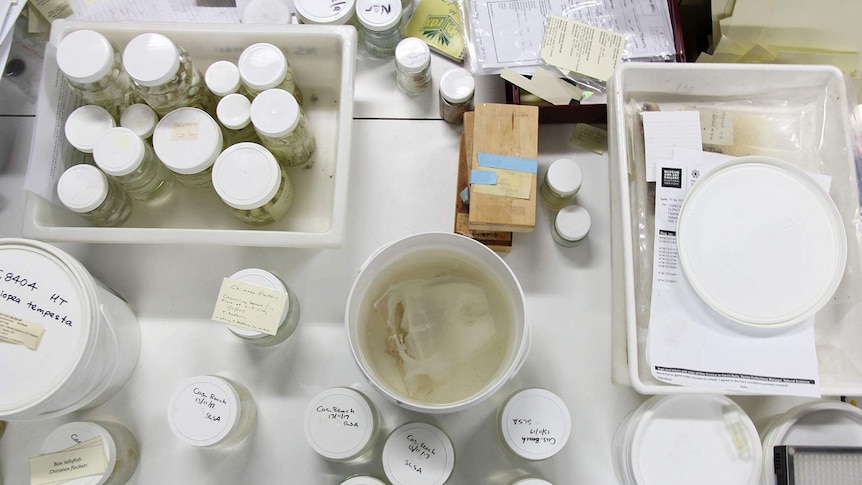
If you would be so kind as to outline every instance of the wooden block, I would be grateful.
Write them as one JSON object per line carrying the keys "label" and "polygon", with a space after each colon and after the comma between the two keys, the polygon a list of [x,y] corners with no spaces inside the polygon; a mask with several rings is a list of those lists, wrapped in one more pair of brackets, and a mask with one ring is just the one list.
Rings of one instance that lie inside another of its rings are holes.
{"label": "wooden block", "polygon": [[[487,169],[479,166],[478,157],[479,152],[485,153],[537,160],[538,127],[538,107],[532,106],[481,103],[476,106],[473,130],[474,134],[470,166],[472,170]],[[476,184],[470,184],[469,226],[471,230],[496,232],[505,231],[528,232],[533,230],[535,224],[537,193],[537,173],[516,172],[515,176],[522,182],[526,190],[517,196],[483,193],[489,186],[477,188]],[[496,170],[499,181],[501,174],[513,174],[509,170]]]}

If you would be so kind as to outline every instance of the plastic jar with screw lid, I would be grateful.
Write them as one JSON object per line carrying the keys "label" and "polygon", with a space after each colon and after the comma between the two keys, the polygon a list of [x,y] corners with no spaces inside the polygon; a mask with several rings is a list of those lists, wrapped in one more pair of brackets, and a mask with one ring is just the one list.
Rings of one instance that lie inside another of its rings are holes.
{"label": "plastic jar with screw lid", "polygon": [[311,164],[316,145],[316,140],[309,128],[305,114],[297,102],[289,92],[279,89],[270,89],[257,96],[252,102],[250,116],[255,129],[263,145],[269,149],[283,167],[291,167]]}
{"label": "plastic jar with screw lid", "polygon": [[233,334],[249,343],[261,346],[271,346],[282,342],[291,336],[295,331],[298,325],[300,317],[300,304],[296,295],[281,279],[271,272],[257,268],[246,268],[231,275],[229,279],[287,293],[287,299],[281,315],[281,320],[275,335],[271,335],[247,328],[230,325],[225,325]]}
{"label": "plastic jar with screw lid", "polygon": [[463,116],[464,112],[473,110],[473,103],[475,87],[475,82],[472,75],[466,70],[462,68],[455,68],[444,73],[440,80],[439,93],[439,109],[441,117],[447,122],[455,124],[459,124],[463,122]]}
{"label": "plastic jar with screw lid", "polygon": [[380,419],[373,403],[362,393],[354,389],[343,387],[334,387],[315,395],[306,407],[304,428],[307,441],[316,452],[325,458],[337,461],[351,461],[361,458],[371,450],[379,433]]}
{"label": "plastic jar with screw lid", "polygon": [[400,41],[395,50],[396,82],[401,90],[408,94],[417,94],[426,90],[431,84],[431,74],[430,67],[431,59],[429,46],[422,40],[414,37],[409,37]]}
{"label": "plastic jar with screw lid", "polygon": [[179,385],[172,397],[168,407],[168,421],[173,432],[181,441],[192,446],[204,448],[226,448],[237,445],[251,433],[256,421],[256,407],[252,396],[246,388],[238,383],[219,376],[205,375],[187,379]]}
{"label": "plastic jar with screw lid", "polygon": [[159,199],[169,194],[173,185],[174,177],[157,158],[151,146],[128,128],[118,127],[107,131],[96,144],[93,154],[96,165],[106,174],[113,179],[134,199],[145,201],[151,201]]}
{"label": "plastic jar with screw lid", "polygon": [[564,247],[574,247],[588,236],[591,226],[591,219],[588,211],[583,207],[576,205],[570,205],[563,208],[555,215],[554,224],[552,231],[552,236],[555,242]]}
{"label": "plastic jar with screw lid", "polygon": [[303,102],[303,97],[300,89],[295,80],[293,70],[281,49],[274,45],[267,43],[258,43],[245,48],[241,54],[237,65],[242,82],[247,92],[254,97],[267,90],[274,89],[281,89],[290,93],[301,106]]}
{"label": "plastic jar with screw lid", "polygon": [[136,134],[143,139],[151,139],[159,119],[157,114],[147,105],[142,103],[138,103],[130,106],[123,111],[120,118],[120,126],[131,129]]}
{"label": "plastic jar with screw lid", "polygon": [[547,459],[557,454],[567,443],[571,429],[571,419],[567,406],[557,395],[544,389],[533,388],[520,391],[510,396],[500,410],[498,417],[498,428],[504,445],[509,451],[522,458],[535,461]]}
{"label": "plastic jar with screw lid", "polygon": [[426,423],[413,422],[402,425],[390,434],[384,446],[382,458],[384,471],[392,485],[441,485],[447,482],[454,468],[455,460],[455,450],[449,437],[439,427]]}
{"label": "plastic jar with screw lid", "polygon": [[102,171],[92,165],[80,164],[69,168],[59,178],[57,186],[57,194],[62,204],[70,210],[80,215],[95,225],[102,226],[119,226],[126,222],[131,214],[132,208],[130,196],[114,181],[109,179]]}
{"label": "plastic jar with screw lid", "polygon": [[545,174],[540,192],[542,200],[546,207],[554,210],[558,210],[572,203],[581,186],[583,179],[583,173],[580,167],[575,161],[568,159],[559,159],[552,163]]}
{"label": "plastic jar with screw lid", "polygon": [[207,87],[213,95],[220,98],[230,94],[237,93],[242,85],[238,68],[233,62],[223,60],[215,62],[208,67],[204,75],[205,82]]}
{"label": "plastic jar with screw lid", "polygon": [[213,187],[221,199],[239,220],[249,225],[264,225],[273,223],[284,217],[292,205],[294,193],[290,179],[271,153],[263,146],[254,143],[242,142],[225,149],[215,162],[212,172]]}
{"label": "plastic jar with screw lid", "polygon": [[58,427],[46,437],[41,446],[39,454],[44,455],[62,452],[91,441],[95,447],[95,439],[100,440],[105,462],[106,472],[102,474],[97,474],[61,482],[78,485],[122,485],[127,483],[135,473],[139,460],[137,441],[130,431],[123,426],[115,423],[101,422],[70,422]]}
{"label": "plastic jar with screw lid", "polygon": [[260,140],[251,121],[251,103],[248,98],[240,94],[229,94],[221,99],[217,106],[216,113],[219,122],[224,129],[223,132],[225,140],[223,144],[227,147],[242,142],[252,142],[259,143]]}
{"label": "plastic jar with screw lid", "polygon": [[76,149],[84,153],[92,153],[96,142],[110,129],[116,127],[116,122],[112,115],[102,107],[94,105],[85,105],[74,110],[67,118],[64,127],[65,136],[68,142]]}
{"label": "plastic jar with screw lid", "polygon": [[153,146],[158,157],[174,174],[179,182],[188,187],[201,190],[212,188],[212,167],[223,148],[223,136],[221,128],[215,120],[204,111],[196,108],[180,108],[165,115],[157,125],[153,138]]}
{"label": "plastic jar with screw lid", "polygon": [[334,25],[338,25],[355,24],[355,0],[294,0],[294,5],[299,22],[303,24]]}
{"label": "plastic jar with screw lid", "polygon": [[355,475],[344,480],[340,485],[386,485],[386,483],[381,480],[371,476],[367,475]]}
{"label": "plastic jar with screw lid", "polygon": [[396,48],[402,37],[400,29],[401,25],[402,7],[401,0],[357,0],[356,9],[356,16],[362,34],[363,44],[366,50],[372,57],[381,58],[392,57],[395,53]]}

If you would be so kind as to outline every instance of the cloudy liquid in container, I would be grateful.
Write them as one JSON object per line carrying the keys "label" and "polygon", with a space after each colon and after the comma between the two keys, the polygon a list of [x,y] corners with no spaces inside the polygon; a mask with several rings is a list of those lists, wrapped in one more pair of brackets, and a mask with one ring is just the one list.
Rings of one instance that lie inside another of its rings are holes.
{"label": "cloudy liquid in container", "polygon": [[466,256],[454,250],[436,248],[424,250],[418,250],[405,255],[386,267],[368,290],[360,308],[359,343],[365,350],[369,366],[381,385],[401,394],[410,395],[400,368],[400,358],[387,349],[388,330],[386,320],[373,306],[395,284],[408,280],[428,280],[450,277],[459,278],[476,285],[484,291],[494,324],[494,335],[474,353],[446,371],[447,379],[433,382],[430,391],[411,396],[416,400],[431,404],[450,403],[466,399],[476,394],[496,380],[504,370],[503,365],[513,350],[514,307],[504,288],[488,268],[468,261]]}

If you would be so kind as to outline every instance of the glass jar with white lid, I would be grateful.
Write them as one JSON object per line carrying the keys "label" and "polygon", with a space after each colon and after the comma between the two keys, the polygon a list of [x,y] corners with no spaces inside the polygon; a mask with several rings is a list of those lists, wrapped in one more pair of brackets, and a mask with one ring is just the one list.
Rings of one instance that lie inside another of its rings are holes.
{"label": "glass jar with white lid", "polygon": [[561,246],[566,247],[574,247],[588,236],[591,226],[591,218],[589,212],[583,207],[576,205],[570,205],[561,209],[555,216],[552,231],[552,236],[555,242]]}
{"label": "glass jar with white lid", "polygon": [[129,482],[137,469],[139,461],[138,444],[133,434],[125,427],[117,423],[101,422],[71,422],[59,426],[46,437],[40,449],[39,455],[52,454],[69,450],[76,447],[86,446],[89,442],[95,447],[99,441],[104,456],[106,472],[62,482],[78,485],[123,485]]}
{"label": "glass jar with white lid", "polygon": [[311,165],[316,145],[315,139],[309,128],[306,117],[300,106],[289,92],[278,89],[271,89],[260,94],[252,101],[251,110],[251,120],[262,143],[276,158],[285,167]]}
{"label": "glass jar with white lid", "polygon": [[400,41],[395,51],[396,81],[400,89],[408,94],[417,94],[426,90],[431,84],[431,73],[430,69],[431,59],[430,50],[427,44],[423,40],[413,37],[409,37]]}
{"label": "glass jar with white lid", "polygon": [[303,24],[332,25],[338,25],[355,24],[355,0],[294,0],[294,5],[299,22]]}
{"label": "glass jar with white lid", "polygon": [[251,142],[260,143],[260,139],[257,134],[251,121],[251,103],[248,98],[240,94],[235,93],[227,95],[220,100],[216,109],[217,118],[223,128],[224,140],[224,146],[230,146],[242,142]]}
{"label": "glass jar with white lid", "polygon": [[64,129],[65,136],[68,142],[76,149],[81,152],[91,154],[97,141],[109,130],[116,127],[116,122],[112,115],[102,107],[94,105],[85,105],[74,110],[67,118],[65,122]]}
{"label": "glass jar with white lid", "polygon": [[267,225],[278,221],[286,215],[292,204],[294,193],[290,179],[271,153],[264,147],[255,143],[241,142],[225,149],[215,162],[212,172],[212,182],[215,190],[223,202],[230,208],[233,215],[246,224],[255,225]]}
{"label": "glass jar with white lid", "polygon": [[258,268],[246,268],[231,275],[229,279],[270,289],[284,292],[288,295],[281,315],[281,319],[275,335],[271,335],[248,328],[231,325],[226,325],[228,329],[236,336],[249,343],[260,346],[271,346],[281,343],[294,333],[298,325],[300,317],[300,303],[295,293],[277,276],[271,272]]}
{"label": "glass jar with white lid", "polygon": [[292,23],[292,13],[287,3],[287,0],[249,0],[242,9],[240,16],[240,22],[244,24],[254,24],[283,25]]}
{"label": "glass jar with white lid", "polygon": [[151,139],[159,119],[157,114],[148,105],[141,103],[137,103],[130,106],[123,111],[120,118],[120,126],[131,129],[136,134],[143,139]]}
{"label": "glass jar with white lid", "polygon": [[517,480],[511,484],[513,485],[554,485],[549,482],[545,480],[537,478],[531,478],[525,478]]}
{"label": "glass jar with white lid", "polygon": [[455,68],[444,73],[440,80],[439,93],[439,109],[441,117],[447,122],[455,124],[459,124],[463,122],[463,116],[465,112],[473,110],[473,102],[475,87],[475,82],[472,75],[466,70],[462,68]]}
{"label": "glass jar with white lid", "polygon": [[93,165],[81,164],[70,167],[60,176],[57,186],[57,194],[62,204],[70,210],[80,215],[95,225],[102,226],[119,226],[126,222],[131,214],[132,208],[130,196],[120,188],[116,182],[108,179],[104,173]]}
{"label": "glass jar with white lid", "polygon": [[454,468],[455,460],[455,451],[450,438],[439,428],[429,423],[411,422],[398,427],[389,436],[384,446],[382,459],[384,471],[392,485],[442,485],[447,482]]}
{"label": "glass jar with white lid", "polygon": [[356,16],[362,34],[363,44],[366,50],[372,57],[380,58],[393,57],[398,43],[402,40],[401,30],[402,4],[400,0],[358,0],[356,6]]}
{"label": "glass jar with white lid", "polygon": [[498,431],[504,445],[508,451],[521,458],[534,461],[545,460],[557,454],[567,443],[571,429],[571,418],[567,407],[560,397],[546,389],[532,388],[516,392],[507,399],[498,415]]}
{"label": "glass jar with white lid", "polygon": [[560,159],[553,162],[545,174],[540,191],[541,198],[545,206],[553,210],[558,210],[572,203],[581,186],[583,179],[583,174],[579,165],[574,161],[570,159]]}
{"label": "glass jar with white lid", "polygon": [[374,404],[362,393],[352,388],[334,387],[315,395],[306,407],[304,424],[305,436],[310,446],[319,454],[325,458],[336,461],[351,461],[360,459],[371,451],[379,433],[380,419]]}
{"label": "glass jar with white lid", "polygon": [[385,482],[372,476],[366,475],[356,475],[350,477],[343,481],[340,485],[386,485]]}
{"label": "glass jar with white lid", "polygon": [[165,115],[157,125],[153,138],[153,145],[158,158],[172,171],[179,182],[189,188],[201,190],[212,188],[212,167],[223,148],[223,135],[220,126],[209,114],[197,108],[180,108]]}
{"label": "glass jar with white lid", "polygon": [[242,85],[238,68],[233,62],[223,60],[215,62],[208,67],[204,75],[205,82],[207,87],[213,95],[219,98],[235,93],[239,92]]}
{"label": "glass jar with white lid", "polygon": [[245,48],[241,54],[237,65],[243,86],[252,98],[267,90],[272,89],[281,89],[290,93],[301,106],[303,102],[303,97],[300,88],[296,83],[293,70],[282,50],[273,44],[265,43],[258,43]]}
{"label": "glass jar with white lid", "polygon": [[227,448],[237,445],[249,435],[255,426],[257,414],[255,403],[251,394],[243,385],[223,377],[211,375],[203,375],[187,379],[178,386],[171,399],[168,408],[168,418],[169,424],[176,437],[188,445],[203,448]]}
{"label": "glass jar with white lid", "polygon": [[154,201],[168,195],[173,187],[174,178],[164,165],[158,160],[151,146],[128,128],[118,127],[106,132],[96,144],[93,154],[96,165],[107,175],[115,180],[132,198],[143,201]]}

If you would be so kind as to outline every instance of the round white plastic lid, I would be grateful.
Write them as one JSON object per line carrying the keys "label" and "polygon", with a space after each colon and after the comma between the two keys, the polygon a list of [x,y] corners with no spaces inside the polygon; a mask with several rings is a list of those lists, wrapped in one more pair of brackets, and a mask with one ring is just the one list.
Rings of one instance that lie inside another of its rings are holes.
{"label": "round white plastic lid", "polygon": [[548,170],[546,180],[550,188],[555,192],[561,196],[571,196],[578,192],[581,186],[583,179],[583,173],[581,167],[574,161],[570,159],[559,159],[552,163]]}
{"label": "round white plastic lid", "polygon": [[297,127],[300,119],[300,108],[296,100],[291,93],[280,89],[271,89],[261,93],[253,99],[251,106],[251,119],[257,131],[263,135],[276,138],[287,135]]}
{"label": "round white plastic lid", "polygon": [[139,84],[146,87],[160,86],[173,78],[177,73],[180,66],[179,51],[174,43],[166,36],[156,33],[145,33],[136,37],[129,42],[123,52],[123,66],[131,78]]}
{"label": "round white plastic lid", "polygon": [[91,165],[81,164],[69,168],[63,173],[58,181],[57,189],[58,197],[65,206],[74,212],[87,213],[99,207],[104,201],[108,193],[108,182],[104,174],[97,168]]}
{"label": "round white plastic lid", "polygon": [[228,129],[237,130],[244,128],[250,123],[251,103],[246,96],[239,94],[229,94],[221,99],[217,105],[216,113],[220,123]]}
{"label": "round white plastic lid", "polygon": [[291,24],[292,13],[285,1],[281,0],[252,0],[243,7],[240,22],[246,24]]}
{"label": "round white plastic lid", "polygon": [[569,205],[560,210],[556,215],[554,222],[556,231],[563,239],[574,242],[584,239],[589,233],[591,226],[591,218],[588,211],[583,207],[576,205]]}
{"label": "round white plastic lid", "polygon": [[137,103],[126,108],[122,113],[120,119],[120,126],[130,129],[141,138],[150,138],[153,134],[156,126],[159,120],[157,114],[147,104]]}
{"label": "round white plastic lid", "polygon": [[104,173],[114,176],[122,176],[133,172],[139,168],[145,156],[145,150],[144,141],[130,129],[121,127],[109,129],[94,146],[93,156],[96,164]]}
{"label": "round white plastic lid", "polygon": [[304,428],[307,441],[312,448],[323,457],[335,460],[349,459],[358,456],[367,446],[374,434],[376,424],[375,413],[364,396],[357,391],[349,388],[338,387],[325,390],[314,397],[306,407]]}
{"label": "round white plastic lid", "polygon": [[828,194],[811,176],[789,163],[765,157],[743,157],[728,162],[703,175],[687,194],[680,211],[677,233],[680,262],[688,281],[704,302],[723,316],[744,324],[775,327],[795,324],[811,316],[828,302],[842,279],[846,263],[847,243],[841,215]]}
{"label": "round white plastic lid", "polygon": [[71,33],[62,39],[57,49],[57,60],[58,66],[65,76],[71,80],[80,83],[91,83],[101,79],[111,72],[114,61],[114,48],[102,34],[91,30],[80,30]]}
{"label": "round white plastic lid", "polygon": [[468,101],[474,94],[475,86],[475,82],[472,75],[466,70],[462,68],[455,68],[444,73],[440,80],[439,93],[447,101],[451,103],[462,103]]}
{"label": "round white plastic lid", "polygon": [[213,94],[217,96],[225,96],[237,92],[241,84],[241,82],[238,68],[233,62],[223,60],[215,62],[208,67],[204,76],[206,85]]}
{"label": "round white plastic lid", "polygon": [[402,10],[402,5],[400,0],[383,1],[377,0],[358,0],[356,4],[356,16],[360,24],[367,29],[371,31],[380,32],[388,30],[400,25]]}
{"label": "round white plastic lid", "polygon": [[506,403],[500,415],[500,424],[503,437],[508,447],[519,456],[531,460],[542,460],[553,456],[565,446],[571,432],[571,418],[565,403],[555,394],[547,390],[535,388],[523,390],[513,395]]}
{"label": "round white plastic lid", "polygon": [[239,73],[243,82],[252,89],[259,91],[274,88],[282,83],[287,72],[288,64],[283,52],[277,47],[268,43],[256,43],[244,49],[239,58],[238,65]]}
{"label": "round white plastic lid", "polygon": [[435,426],[425,423],[407,423],[393,431],[387,440],[383,450],[382,462],[385,473],[392,485],[442,485],[448,480],[454,467],[455,457],[454,447],[446,434]]}
{"label": "round white plastic lid", "polygon": [[342,2],[322,2],[318,0],[294,0],[294,6],[297,16],[303,24],[317,24],[340,25],[345,24],[353,14],[355,9],[355,0],[346,0]]}
{"label": "round white plastic lid", "polygon": [[529,478],[525,479],[516,481],[513,485],[552,485],[551,483],[545,480],[536,478]]}
{"label": "round white plastic lid", "polygon": [[169,425],[176,436],[188,444],[201,447],[215,445],[225,438],[237,425],[240,405],[239,397],[232,385],[222,378],[207,375],[191,378],[182,383],[172,396],[168,410]]}
{"label": "round white plastic lid", "polygon": [[[0,243],[0,266],[4,275],[11,274],[19,277],[19,282],[0,280],[0,289],[4,296],[0,300],[0,313],[42,325],[46,328],[41,341],[36,351],[18,345],[0,344],[0,390],[0,418],[13,417],[44,402],[74,375],[74,371],[90,348],[93,323],[92,295],[88,294],[80,282],[86,276],[64,259],[70,256],[46,244],[24,239],[2,239]],[[38,312],[38,309],[56,313],[58,319]],[[50,299],[54,294],[59,295],[64,301]],[[32,309],[26,305],[31,300],[37,308]],[[31,289],[30,284],[35,284],[37,289]]]}
{"label": "round white plastic lid", "polygon": [[341,485],[386,485],[385,482],[373,477],[369,476],[355,476],[349,478],[341,483]]}
{"label": "round white plastic lid", "polygon": [[185,107],[177,109],[165,115],[157,125],[153,138],[153,145],[158,158],[171,170],[180,174],[194,174],[205,170],[211,166],[222,151],[223,140],[221,129],[214,119],[208,113],[196,108]]}
{"label": "round white plastic lid", "polygon": [[281,181],[281,170],[274,156],[265,148],[255,143],[243,142],[231,146],[224,150],[213,165],[212,180],[214,188],[222,200],[231,207],[241,210],[251,210],[262,206],[271,200],[276,194]]}
{"label": "round white plastic lid", "polygon": [[404,73],[414,74],[420,72],[429,66],[431,61],[430,50],[427,44],[420,39],[413,37],[409,37],[400,41],[395,50],[395,61]]}
{"label": "round white plastic lid", "polygon": [[726,484],[755,485],[759,483],[762,452],[758,433],[750,419],[739,406],[725,396],[704,394],[666,396],[654,401],[650,409],[643,413],[633,433],[630,458],[635,481],[639,485],[688,485],[705,482]]}
{"label": "round white plastic lid", "polygon": [[86,105],[78,108],[69,115],[65,123],[64,129],[66,138],[73,147],[82,152],[88,153],[92,153],[96,141],[108,130],[115,127],[116,123],[114,119],[104,108],[94,105]]}
{"label": "round white plastic lid", "polygon": [[[256,268],[246,268],[235,273],[228,278],[245,283],[281,291],[287,291],[287,289],[282,281],[272,273],[262,269]],[[241,336],[248,338],[262,338],[268,336],[268,334],[245,328],[230,325],[226,325],[229,330],[235,334]],[[289,311],[289,299],[287,299],[281,317],[281,322],[283,323]]]}
{"label": "round white plastic lid", "polygon": [[97,437],[101,438],[106,460],[106,474],[88,476],[62,482],[65,485],[101,485],[107,482],[116,464],[117,458],[116,442],[107,430],[98,424],[89,422],[72,422],[60,426],[47,436],[43,442],[39,455],[55,453],[62,451]]}

